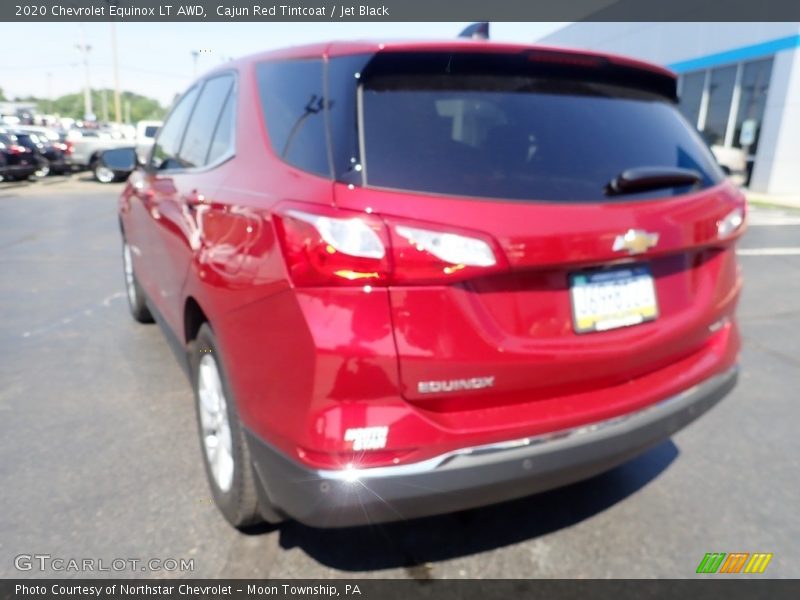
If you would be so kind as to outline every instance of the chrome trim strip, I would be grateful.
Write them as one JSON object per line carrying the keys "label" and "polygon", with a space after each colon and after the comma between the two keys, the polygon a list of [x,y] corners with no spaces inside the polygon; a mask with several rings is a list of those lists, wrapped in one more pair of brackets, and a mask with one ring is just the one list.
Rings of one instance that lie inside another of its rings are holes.
{"label": "chrome trim strip", "polygon": [[367,479],[414,475],[430,472],[442,466],[457,457],[474,456],[504,452],[593,433],[639,418],[649,413],[681,402],[692,396],[701,395],[707,390],[713,390],[735,375],[738,370],[738,365],[727,370],[673,396],[634,412],[593,423],[576,427],[518,439],[458,449],[418,462],[401,465],[358,469],[352,467],[339,470],[316,470],[316,475],[321,479],[350,482]]}

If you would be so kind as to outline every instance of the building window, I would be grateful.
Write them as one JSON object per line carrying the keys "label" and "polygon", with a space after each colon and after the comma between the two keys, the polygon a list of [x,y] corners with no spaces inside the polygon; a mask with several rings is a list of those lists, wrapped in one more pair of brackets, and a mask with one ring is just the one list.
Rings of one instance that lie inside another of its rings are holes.
{"label": "building window", "polygon": [[736,79],[737,65],[712,70],[708,90],[707,110],[704,127],[702,131],[709,145],[723,145],[724,143]]}
{"label": "building window", "polygon": [[[742,69],[740,99],[737,112],[733,143],[734,147],[747,147],[749,154],[755,154],[758,143],[758,137],[763,119],[772,67],[773,59],[771,58],[745,64]],[[753,128],[753,134],[746,131],[742,137],[742,125],[749,121],[747,128]]]}
{"label": "building window", "polygon": [[679,108],[689,122],[697,127],[709,145],[745,148],[751,156],[755,154],[766,104],[773,59],[765,59],[683,74],[680,80],[680,97]]}
{"label": "building window", "polygon": [[681,94],[679,108],[688,121],[692,126],[697,127],[700,113],[701,104],[705,83],[706,71],[702,71],[687,74],[683,77],[681,83]]}

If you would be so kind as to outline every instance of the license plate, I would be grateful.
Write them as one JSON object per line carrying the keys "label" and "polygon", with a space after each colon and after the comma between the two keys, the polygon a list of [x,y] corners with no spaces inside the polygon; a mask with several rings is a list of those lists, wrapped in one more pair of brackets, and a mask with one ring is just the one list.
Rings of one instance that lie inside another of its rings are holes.
{"label": "license plate", "polygon": [[623,268],[583,273],[574,273],[570,275],[570,290],[572,303],[574,328],[577,333],[601,331],[634,325],[656,319],[658,315],[658,309],[653,278],[649,267],[637,265]]}

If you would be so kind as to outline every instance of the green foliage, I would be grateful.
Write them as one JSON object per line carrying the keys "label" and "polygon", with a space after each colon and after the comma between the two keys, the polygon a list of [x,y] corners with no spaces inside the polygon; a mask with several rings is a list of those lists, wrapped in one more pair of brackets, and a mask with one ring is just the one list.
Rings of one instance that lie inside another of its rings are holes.
{"label": "green foliage", "polygon": [[4,96],[3,90],[4,89],[0,88],[0,101],[5,101],[6,99],[5,94]]}
{"label": "green foliage", "polygon": [[[127,91],[120,93],[121,107],[121,117],[124,123],[127,115],[126,105],[130,102],[130,118],[132,123],[142,120],[162,120],[166,113],[166,109],[161,106],[157,100]],[[76,119],[82,119],[84,115],[84,95],[82,91],[77,93],[64,95],[51,101],[44,99],[34,99],[37,103],[38,112],[49,114],[55,114]],[[103,120],[103,102],[102,97],[104,93],[109,121],[115,121],[114,91],[110,89],[92,89],[92,96],[93,111],[98,120]]]}

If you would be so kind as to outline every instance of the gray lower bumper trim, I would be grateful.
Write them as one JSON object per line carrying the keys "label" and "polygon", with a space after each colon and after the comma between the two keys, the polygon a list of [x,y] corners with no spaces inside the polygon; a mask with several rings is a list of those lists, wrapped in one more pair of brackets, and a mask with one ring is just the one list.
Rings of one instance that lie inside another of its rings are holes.
{"label": "gray lower bumper trim", "polygon": [[502,443],[461,449],[413,464],[358,470],[314,470],[291,460],[250,433],[248,440],[256,468],[271,503],[288,516],[312,526],[339,527],[407,519],[466,509],[521,497],[584,479],[619,465],[664,440],[711,408],[734,387],[739,369],[735,367],[679,394],[637,412],[585,426]]}

